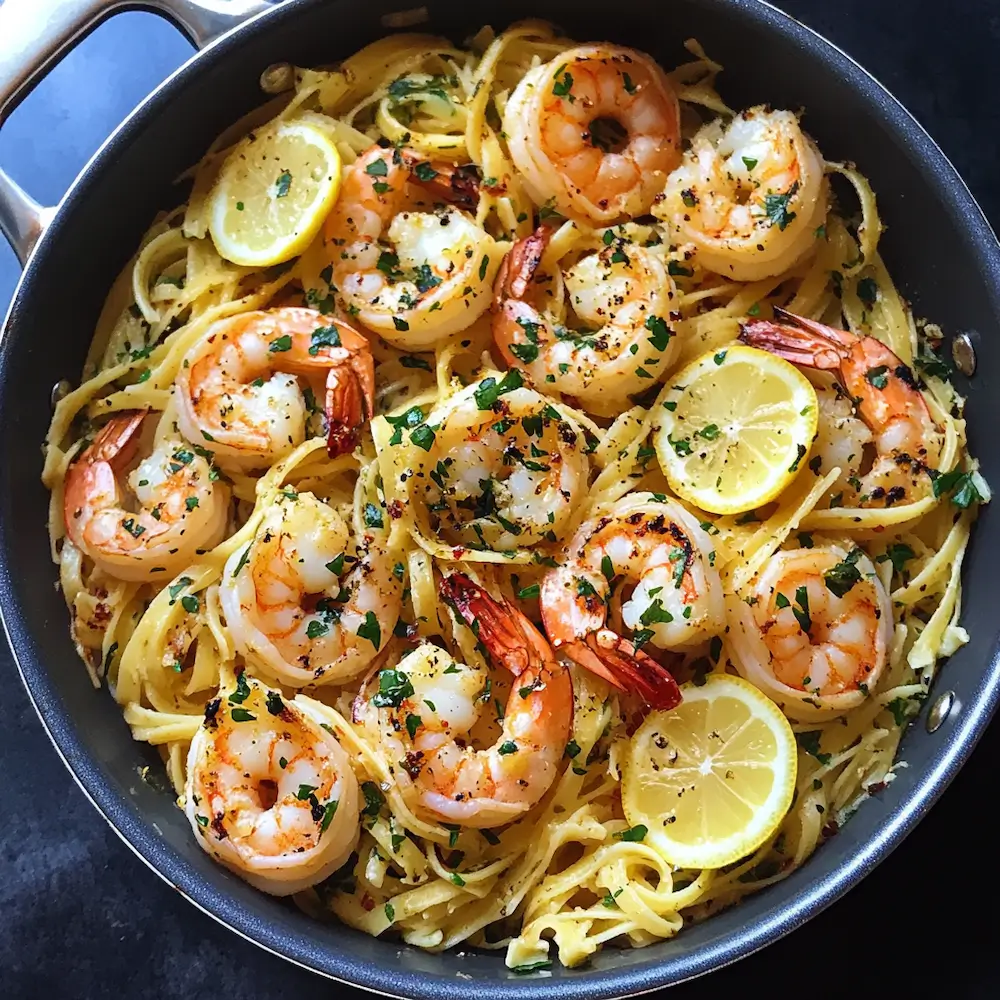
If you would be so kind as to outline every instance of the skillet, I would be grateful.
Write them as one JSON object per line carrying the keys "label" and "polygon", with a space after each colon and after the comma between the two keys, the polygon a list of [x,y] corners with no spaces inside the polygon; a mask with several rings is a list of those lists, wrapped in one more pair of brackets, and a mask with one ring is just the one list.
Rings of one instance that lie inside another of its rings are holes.
{"label": "skillet", "polygon": [[[56,379],[77,377],[104,294],[156,210],[177,200],[171,182],[224,127],[261,101],[260,72],[277,60],[316,65],[349,54],[390,29],[409,0],[288,0],[273,10],[262,0],[162,0],[140,4],[102,0],[8,0],[0,9],[0,122],[37,74],[68,44],[115,10],[138,6],[168,14],[204,50],[146,100],[96,155],[55,212],[39,208],[0,171],[0,224],[26,265],[0,340],[0,568],[0,609],[22,678],[57,749],[89,797],[141,858],[201,908],[256,943],[316,971],[384,994],[420,997],[616,997],[638,993],[709,971],[763,946],[815,914],[884,858],[940,794],[985,727],[1000,694],[996,615],[991,614],[993,519],[984,509],[966,567],[965,619],[973,640],[946,665],[928,707],[909,732],[901,752],[909,767],[792,877],[669,942],[637,951],[607,949],[582,970],[554,969],[544,977],[515,977],[494,953],[431,954],[364,936],[339,925],[318,925],[288,905],[259,894],[212,863],[198,848],[170,794],[140,781],[137,769],[159,759],[134,742],[107,691],[93,692],[72,647],[47,545],[39,447],[49,420],[49,390]],[[987,480],[1000,481],[1000,457],[980,432],[998,417],[990,390],[1000,362],[993,332],[1000,314],[1000,247],[952,165],[907,113],[850,59],[794,21],[756,0],[671,0],[668,19],[660,2],[639,0],[610,17],[607,4],[589,0],[504,0],[485,14],[452,0],[430,0],[422,29],[461,37],[490,19],[497,27],[527,15],[552,18],[577,38],[607,37],[647,49],[668,67],[682,59],[681,40],[694,35],[727,67],[720,84],[731,104],[771,103],[807,109],[806,124],[829,158],[852,157],[873,182],[888,231],[881,246],[888,265],[917,312],[969,337],[979,358],[976,377],[958,388],[968,395],[972,451],[980,457]]]}

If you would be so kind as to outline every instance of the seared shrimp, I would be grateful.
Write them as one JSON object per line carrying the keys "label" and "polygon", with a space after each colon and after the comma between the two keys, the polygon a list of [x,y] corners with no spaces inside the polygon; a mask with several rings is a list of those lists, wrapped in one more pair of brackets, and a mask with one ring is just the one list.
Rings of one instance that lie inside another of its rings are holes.
{"label": "seared shrimp", "polygon": [[295,687],[345,681],[363,671],[392,635],[400,607],[402,583],[381,543],[371,536],[360,546],[349,546],[349,529],[338,512],[309,493],[294,494],[286,491],[265,514],[250,546],[237,549],[227,562],[219,591],[228,629],[239,651],[264,674]]}
{"label": "seared shrimp", "polygon": [[739,281],[753,281],[784,272],[815,245],[817,228],[824,222],[829,207],[822,157],[810,139],[803,133],[795,113],[758,107],[740,113],[727,126],[718,120],[701,127],[680,165],[668,178],[661,201],[654,208],[654,214],[674,227],[677,243],[690,243],[696,248],[698,262],[707,269]]}
{"label": "seared shrimp", "polygon": [[557,538],[587,494],[589,467],[584,434],[580,427],[538,393],[523,387],[515,370],[500,378],[491,376],[450,397],[427,416],[427,426],[436,429],[427,449],[414,449],[405,487],[410,500],[427,508],[433,529],[446,544],[466,549],[514,550]]}
{"label": "seared shrimp", "polygon": [[[676,355],[678,344],[670,325],[675,288],[661,257],[618,236],[598,252],[587,254],[566,271],[553,276],[536,274],[552,230],[541,226],[533,235],[516,243],[500,269],[495,290],[493,336],[507,363],[523,368],[538,388],[570,397],[590,412],[610,416],[628,405],[628,397],[647,388]],[[576,319],[577,330],[567,325],[567,302]]]}
{"label": "seared shrimp", "polygon": [[241,314],[213,323],[185,358],[176,382],[179,430],[191,441],[200,444],[207,441],[220,462],[238,468],[259,468],[276,462],[304,440],[309,417],[318,411],[316,393],[325,393],[328,447],[332,455],[348,452],[356,445],[360,429],[374,411],[374,364],[367,340],[347,323],[312,309],[289,307]]}
{"label": "seared shrimp", "polygon": [[187,762],[185,811],[198,842],[211,856],[258,889],[276,896],[291,895],[323,880],[343,865],[356,845],[359,833],[358,785],[346,752],[306,707],[285,701],[279,691],[265,688],[241,672],[236,688],[207,703],[204,722],[192,741]]}
{"label": "seared shrimp", "polygon": [[491,285],[503,254],[494,241],[462,207],[475,207],[475,182],[460,169],[419,160],[409,151],[374,146],[360,157],[346,174],[336,206],[325,223],[325,237],[332,267],[332,281],[342,305],[364,325],[395,345],[422,351],[470,325],[489,308]]}
{"label": "seared shrimp", "polygon": [[[633,690],[658,707],[671,707],[680,700],[670,674],[648,657],[634,657],[634,651],[647,643],[671,651],[694,645],[722,632],[725,626],[724,599],[710,540],[695,518],[679,505],[652,493],[626,496],[603,515],[585,522],[578,530],[559,566],[546,573],[541,590],[541,612],[546,632],[555,647],[622,690]],[[620,611],[623,624],[631,630],[631,641],[625,640],[606,627],[613,591],[630,585],[633,589],[623,596]]]}
{"label": "seared shrimp", "polygon": [[812,370],[809,375],[817,396],[818,415],[816,436],[810,449],[809,468],[817,475],[824,475],[834,468],[841,468],[841,475],[828,490],[830,497],[840,493],[848,497],[860,481],[861,472],[873,440],[871,429],[856,415],[854,404],[831,375]]}
{"label": "seared shrimp", "polygon": [[736,595],[729,602],[730,639],[736,667],[742,675],[771,697],[789,716],[803,720],[835,716],[859,705],[876,685],[883,670],[892,633],[892,617],[889,599],[869,558],[860,550],[829,545],[778,552],[759,576],[750,594],[743,599]]}
{"label": "seared shrimp", "polygon": [[[141,431],[147,411],[119,412],[104,425],[92,443],[69,468],[65,477],[64,514],[67,533],[72,543],[108,575],[121,580],[136,581],[167,580],[192,562],[200,551],[213,548],[224,535],[229,507],[229,489],[213,478],[209,463],[180,440],[160,440],[136,465],[135,460],[140,449]],[[125,500],[122,479],[126,483],[135,503]]]}
{"label": "seared shrimp", "polygon": [[529,194],[538,206],[548,203],[567,217],[607,224],[646,213],[680,158],[679,108],[675,92],[665,73],[649,56],[631,49],[607,45],[592,45],[571,49],[526,74],[509,98],[502,122],[511,155]]}
{"label": "seared shrimp", "polygon": [[359,700],[355,716],[379,735],[389,760],[398,762],[397,783],[416,808],[435,819],[477,829],[502,825],[518,819],[542,798],[557,776],[571,729],[574,708],[572,686],[567,668],[556,660],[543,636],[520,611],[493,599],[465,576],[454,574],[441,582],[441,594],[475,633],[494,662],[503,665],[515,678],[504,712],[501,733],[492,747],[475,749],[469,735],[483,710],[492,712],[488,671],[456,662],[445,650],[427,643],[405,656],[395,668],[380,671],[376,692]]}
{"label": "seared shrimp", "polygon": [[872,469],[854,482],[854,497],[844,501],[847,506],[881,507],[918,499],[931,489],[931,477],[941,457],[943,436],[933,419],[911,369],[879,340],[840,330],[775,309],[775,321],[761,320],[745,324],[739,337],[743,342],[770,351],[798,365],[837,373],[846,395],[855,401],[858,415],[873,433],[876,455]]}

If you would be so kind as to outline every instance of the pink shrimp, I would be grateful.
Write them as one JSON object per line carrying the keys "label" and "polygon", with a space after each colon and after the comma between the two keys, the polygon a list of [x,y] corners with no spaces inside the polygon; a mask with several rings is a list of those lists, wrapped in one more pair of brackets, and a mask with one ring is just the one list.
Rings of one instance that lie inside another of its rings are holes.
{"label": "pink shrimp", "polygon": [[[228,513],[229,488],[212,478],[208,461],[177,440],[163,440],[138,462],[123,485],[123,475],[139,454],[142,428],[148,410],[117,413],[105,424],[91,444],[69,468],[65,477],[64,516],[67,533],[72,543],[111,577],[129,581],[166,580],[193,561],[199,550],[212,548],[223,537]],[[136,501],[130,505],[124,496],[126,484]]]}
{"label": "pink shrimp", "polygon": [[492,659],[516,677],[504,711],[501,732],[494,745],[476,750],[468,736],[490,698],[481,696],[490,684],[488,670],[460,663],[439,647],[425,642],[407,655],[393,668],[379,671],[377,692],[356,702],[355,717],[376,729],[390,759],[400,762],[397,782],[416,807],[440,820],[478,829],[513,822],[539,802],[557,777],[571,730],[574,708],[572,687],[567,667],[555,658],[547,641],[523,614],[504,602],[495,600],[464,575],[453,574],[442,581],[439,591],[465,623],[471,625]]}
{"label": "pink shrimp", "polygon": [[877,454],[871,470],[862,478],[856,492],[860,506],[890,506],[901,501],[918,499],[930,490],[932,475],[941,456],[943,440],[911,369],[879,339],[829,327],[775,308],[775,320],[757,320],[743,325],[740,341],[768,351],[804,367],[836,372],[847,395],[853,400],[859,416],[873,433]]}
{"label": "pink shrimp", "polygon": [[190,441],[203,446],[207,440],[220,462],[239,468],[260,468],[278,460],[303,441],[313,393],[325,384],[325,410],[330,455],[348,452],[356,445],[361,428],[374,412],[374,363],[367,340],[346,322],[312,309],[288,307],[237,315],[213,323],[185,359],[177,379],[178,423],[181,431]]}

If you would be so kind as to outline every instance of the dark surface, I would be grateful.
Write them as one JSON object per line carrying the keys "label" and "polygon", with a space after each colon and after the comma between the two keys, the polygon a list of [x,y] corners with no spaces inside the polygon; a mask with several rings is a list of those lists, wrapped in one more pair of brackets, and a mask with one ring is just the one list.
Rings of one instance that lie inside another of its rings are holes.
{"label": "dark surface", "polygon": [[[0,772],[3,776],[0,960],[3,996],[62,996],[187,997],[223,984],[226,993],[263,997],[345,995],[349,992],[265,955],[200,915],[155,877],[125,849],[80,795],[50,748],[19,686],[11,686],[0,712]],[[916,989],[920,995],[933,983],[961,996],[995,995],[1000,962],[980,944],[986,937],[972,918],[996,925],[986,903],[1000,886],[990,859],[993,756],[1000,744],[996,726],[948,793],[903,847],[859,888],[807,926],[763,953],[697,984],[680,988],[691,995],[735,987],[819,993],[839,982],[840,989]],[[1000,222],[1000,184],[996,180],[1000,15],[990,14],[990,0],[963,0],[945,8],[927,3],[884,4],[787,0],[782,6],[837,42],[884,82],[930,130],[955,162],[995,223]],[[106,133],[144,92],[183,58],[187,47],[165,24],[134,13],[109,23],[83,45],[14,116],[0,137],[0,162],[41,200],[55,199]],[[0,258],[0,296],[7,298],[17,275],[13,259],[6,251]],[[5,654],[4,677],[14,677]]]}

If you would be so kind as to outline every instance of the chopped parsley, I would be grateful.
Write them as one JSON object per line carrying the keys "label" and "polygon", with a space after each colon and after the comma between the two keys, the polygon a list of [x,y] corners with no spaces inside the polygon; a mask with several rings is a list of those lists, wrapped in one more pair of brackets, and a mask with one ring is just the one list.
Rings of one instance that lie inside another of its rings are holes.
{"label": "chopped parsley", "polygon": [[766,194],[764,201],[765,213],[773,225],[777,225],[780,231],[784,231],[790,222],[796,218],[796,213],[788,210],[789,203],[797,188],[796,183],[790,191],[784,194]]}
{"label": "chopped parsley", "polygon": [[880,562],[891,561],[895,573],[901,573],[906,562],[915,558],[915,553],[911,547],[903,543],[894,543],[887,547],[886,552],[878,556],[876,561]]}
{"label": "chopped parsley", "polygon": [[815,730],[813,731],[801,732],[796,735],[797,742],[804,751],[818,760],[821,765],[827,765],[832,758],[832,754],[820,752],[820,744],[821,730]]}
{"label": "chopped parsley", "polygon": [[286,170],[280,174],[276,182],[275,198],[284,198],[289,194],[292,181],[292,174]]}
{"label": "chopped parsley", "polygon": [[554,73],[552,92],[555,96],[562,97],[569,97],[572,102],[573,99],[571,92],[573,84],[573,78],[571,74],[566,71],[566,64],[564,64]]}
{"label": "chopped parsley", "polygon": [[656,351],[662,351],[666,350],[672,335],[664,319],[658,316],[652,315],[646,318],[645,327],[651,334],[648,339]]}
{"label": "chopped parsley", "polygon": [[500,396],[522,387],[524,383],[520,372],[515,369],[510,369],[499,382],[491,376],[480,382],[474,393],[476,405],[481,410],[492,410]]}
{"label": "chopped parsley", "polygon": [[976,474],[956,470],[936,476],[933,481],[933,494],[935,498],[939,498],[950,493],[950,497],[953,504],[961,509],[965,509],[974,503],[984,503],[985,498],[979,489],[976,480]]}
{"label": "chopped parsley", "polygon": [[860,548],[855,548],[841,561],[824,574],[824,581],[827,587],[837,598],[842,598],[862,579],[862,575],[856,564],[862,553]]}
{"label": "chopped parsley", "polygon": [[372,704],[380,708],[387,707],[398,708],[404,699],[414,696],[414,689],[408,676],[405,672],[394,669],[383,669],[378,673],[379,689],[372,699]]}
{"label": "chopped parsley", "polygon": [[339,333],[336,327],[331,325],[319,327],[312,332],[311,337],[311,342],[307,353],[312,356],[316,356],[322,347],[341,347],[341,341]]}
{"label": "chopped parsley", "polygon": [[638,824],[628,829],[615,833],[613,838],[627,842],[642,842],[648,833],[648,828],[644,825]]}
{"label": "chopped parsley", "polygon": [[381,632],[379,624],[374,612],[370,610],[366,612],[365,621],[360,625],[357,631],[357,635],[361,638],[369,640],[377,651],[381,646]]}
{"label": "chopped parsley", "polygon": [[882,365],[867,369],[865,376],[865,380],[875,388],[881,390],[886,389],[888,382],[888,366]]}

